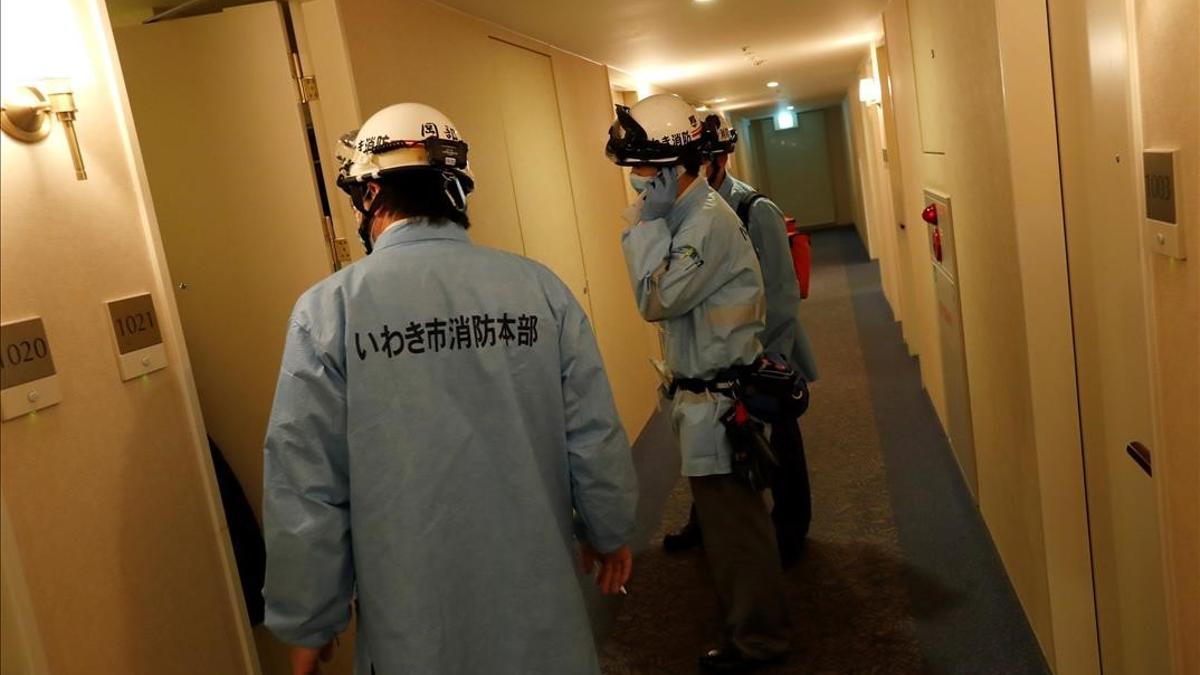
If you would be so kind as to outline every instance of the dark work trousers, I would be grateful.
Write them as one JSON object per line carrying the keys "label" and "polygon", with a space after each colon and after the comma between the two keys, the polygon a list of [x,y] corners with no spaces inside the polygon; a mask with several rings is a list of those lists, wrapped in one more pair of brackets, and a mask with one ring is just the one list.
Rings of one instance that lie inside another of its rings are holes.
{"label": "dark work trousers", "polygon": [[789,650],[789,620],[784,598],[783,578],[773,527],[760,493],[753,491],[733,476],[726,474],[689,478],[698,514],[704,529],[705,552],[710,566],[724,620],[725,643],[734,645],[749,658],[767,660],[783,655]]}
{"label": "dark work trousers", "polygon": [[780,551],[786,557],[797,554],[803,549],[812,519],[811,493],[807,466],[802,437],[797,418],[772,424],[770,442],[780,464],[771,485],[774,506],[771,516],[774,523]]}

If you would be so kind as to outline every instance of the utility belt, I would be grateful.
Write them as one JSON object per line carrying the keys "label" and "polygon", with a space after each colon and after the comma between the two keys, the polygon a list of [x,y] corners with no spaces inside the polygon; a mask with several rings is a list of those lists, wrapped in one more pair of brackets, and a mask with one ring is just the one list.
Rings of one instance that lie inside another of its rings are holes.
{"label": "utility belt", "polygon": [[693,378],[673,378],[669,391],[672,397],[680,390],[701,394],[710,392],[734,398],[741,378],[748,368],[747,366],[735,366],[721,371],[712,379],[708,380]]}
{"label": "utility belt", "polygon": [[680,390],[698,394],[709,393],[719,394],[738,401],[743,401],[752,415],[770,423],[789,417],[795,418],[804,414],[808,407],[809,395],[807,382],[782,357],[765,353],[758,356],[752,364],[731,366],[718,372],[712,379],[686,378],[673,378],[668,389],[668,397],[672,398]]}
{"label": "utility belt", "polygon": [[733,406],[720,418],[732,448],[731,473],[754,491],[760,491],[770,485],[780,463],[765,434],[765,424],[792,424],[808,408],[808,387],[803,378],[783,358],[763,353],[750,365],[733,366],[718,372],[713,379],[674,378],[669,389],[670,396],[681,390],[699,394],[714,393],[733,399]]}

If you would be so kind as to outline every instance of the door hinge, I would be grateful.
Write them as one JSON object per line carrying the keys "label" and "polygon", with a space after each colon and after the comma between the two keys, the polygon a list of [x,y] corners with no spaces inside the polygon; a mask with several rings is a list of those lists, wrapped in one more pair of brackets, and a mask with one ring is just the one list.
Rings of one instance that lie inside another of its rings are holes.
{"label": "door hinge", "polygon": [[343,266],[352,262],[349,244],[346,238],[337,237],[334,241],[334,247],[336,259],[339,265]]}
{"label": "door hinge", "polygon": [[301,103],[307,103],[310,101],[319,99],[319,93],[315,77],[311,76],[301,76],[298,81]]}
{"label": "door hinge", "polygon": [[293,76],[296,82],[301,104],[320,99],[316,80],[314,76],[304,74],[302,68],[299,54],[293,53],[292,56]]}

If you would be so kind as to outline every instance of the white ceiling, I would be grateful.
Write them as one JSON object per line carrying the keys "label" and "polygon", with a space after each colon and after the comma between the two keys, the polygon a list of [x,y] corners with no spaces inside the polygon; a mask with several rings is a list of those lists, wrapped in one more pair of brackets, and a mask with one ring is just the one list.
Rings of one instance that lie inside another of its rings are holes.
{"label": "white ceiling", "polygon": [[[856,70],[869,45],[883,36],[880,15],[889,0],[557,0],[436,0],[446,5],[627,73],[622,83],[631,89],[643,81],[677,93],[697,104],[707,103],[748,117],[769,115],[784,104],[794,104],[798,108],[839,100],[856,79]],[[137,23],[160,10],[182,4],[185,0],[107,0],[114,24]],[[253,0],[194,0],[186,13],[209,11]],[[764,86],[773,79],[781,84],[774,90]]]}
{"label": "white ceiling", "polygon": [[[747,115],[769,114],[784,102],[797,104],[840,98],[856,79],[856,68],[872,42],[882,37],[881,15],[887,0],[601,0],[439,0],[444,4],[628,73],[634,81],[648,82],[675,92],[698,104],[728,98],[715,106]],[[764,85],[773,79],[781,84],[774,91]],[[753,65],[752,58],[761,59],[761,65]],[[753,57],[742,51],[747,46]]]}

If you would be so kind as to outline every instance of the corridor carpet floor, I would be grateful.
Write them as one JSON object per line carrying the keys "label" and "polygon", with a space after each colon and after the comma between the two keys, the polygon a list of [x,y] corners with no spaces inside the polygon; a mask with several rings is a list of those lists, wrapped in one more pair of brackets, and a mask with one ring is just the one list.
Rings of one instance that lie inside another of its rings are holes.
{"label": "corridor carpet floor", "polygon": [[[822,379],[812,385],[812,406],[802,421],[814,495],[814,522],[805,559],[787,574],[787,597],[793,620],[793,655],[786,664],[762,672],[777,675],[807,673],[1041,673],[1047,670],[961,479],[880,291],[878,273],[851,229],[814,232],[811,296],[803,305],[803,320],[819,360]],[[603,598],[588,590],[605,675],[677,675],[697,672],[696,658],[718,635],[717,607],[703,552],[669,556],[660,549],[661,536],[686,521],[691,499],[686,482],[678,477],[678,454],[664,414],[653,418],[633,448],[641,489],[635,571],[627,597]],[[895,394],[907,397],[905,406],[886,399]],[[971,565],[973,570],[947,569],[954,565]],[[964,550],[945,552],[947,544]]]}
{"label": "corridor carpet floor", "polygon": [[888,475],[888,488],[904,554],[910,600],[922,649],[923,671],[935,675],[975,674],[1039,675],[1050,672],[979,511],[967,487],[929,398],[921,388],[918,362],[908,356],[899,328],[881,291],[878,265],[869,261],[863,245],[852,231],[822,240],[823,255],[838,259],[850,282],[857,325],[870,382],[872,402]]}

